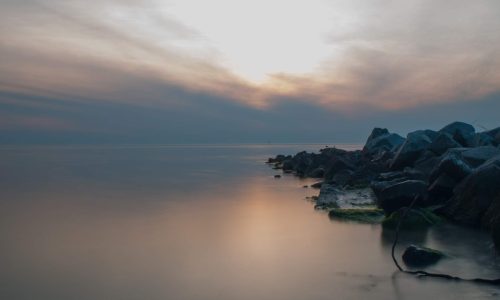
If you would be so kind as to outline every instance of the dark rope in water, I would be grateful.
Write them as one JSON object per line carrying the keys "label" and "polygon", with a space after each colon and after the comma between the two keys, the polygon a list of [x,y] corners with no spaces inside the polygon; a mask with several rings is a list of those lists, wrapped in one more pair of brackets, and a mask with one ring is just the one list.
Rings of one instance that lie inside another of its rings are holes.
{"label": "dark rope in water", "polygon": [[494,279],[472,278],[463,278],[442,273],[432,273],[421,270],[410,271],[403,268],[401,266],[398,262],[395,256],[395,249],[398,242],[399,237],[399,233],[402,222],[408,213],[412,208],[418,200],[418,196],[416,196],[411,203],[403,212],[397,224],[395,236],[391,251],[391,255],[394,262],[399,271],[409,274],[415,275],[421,277],[425,277],[442,278],[450,280],[461,281],[467,281],[472,282],[489,284],[500,285],[500,279]]}

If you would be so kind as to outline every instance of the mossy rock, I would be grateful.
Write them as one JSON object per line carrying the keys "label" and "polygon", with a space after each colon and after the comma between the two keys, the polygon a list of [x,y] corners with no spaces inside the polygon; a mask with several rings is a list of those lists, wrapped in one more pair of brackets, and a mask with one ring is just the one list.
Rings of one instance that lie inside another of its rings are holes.
{"label": "mossy rock", "polygon": [[[440,223],[444,220],[438,216],[428,209],[423,208],[419,208],[410,210],[406,215],[401,225],[401,229],[420,229],[427,228]],[[401,217],[404,212],[404,209],[393,212],[393,213],[383,219],[382,224],[384,228],[392,229],[396,229],[396,228]]]}
{"label": "mossy rock", "polygon": [[384,213],[383,210],[376,208],[345,208],[343,209],[339,208],[335,208],[329,211],[329,217],[332,219],[361,222],[362,223],[380,223],[384,217]]}

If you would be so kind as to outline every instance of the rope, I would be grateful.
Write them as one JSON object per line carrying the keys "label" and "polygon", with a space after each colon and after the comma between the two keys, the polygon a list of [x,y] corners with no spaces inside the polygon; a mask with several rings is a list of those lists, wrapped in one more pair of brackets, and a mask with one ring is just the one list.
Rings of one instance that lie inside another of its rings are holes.
{"label": "rope", "polygon": [[496,285],[500,285],[500,279],[467,278],[460,277],[442,273],[432,273],[421,270],[412,271],[403,269],[398,262],[395,256],[395,249],[397,245],[399,238],[399,233],[402,222],[408,213],[412,208],[418,200],[418,196],[415,196],[411,203],[403,212],[398,222],[396,229],[395,238],[391,250],[391,255],[394,263],[399,271],[409,274],[415,275],[419,277],[425,277],[442,278],[450,280],[461,281],[466,281],[480,283],[491,284]]}

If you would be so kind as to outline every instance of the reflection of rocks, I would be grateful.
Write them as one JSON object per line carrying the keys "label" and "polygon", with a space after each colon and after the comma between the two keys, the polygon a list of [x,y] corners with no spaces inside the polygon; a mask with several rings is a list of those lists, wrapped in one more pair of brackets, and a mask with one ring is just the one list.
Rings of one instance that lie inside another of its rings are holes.
{"label": "reflection of rocks", "polygon": [[[407,230],[403,229],[399,236],[399,245],[406,245],[414,243],[417,244],[425,244],[428,236],[429,228],[425,228],[418,230]],[[381,235],[381,239],[382,245],[385,249],[390,249],[394,241],[396,231],[392,229],[382,227]]]}
{"label": "reflection of rocks", "polygon": [[[409,133],[405,138],[381,128],[374,128],[362,150],[350,151],[333,148],[324,148],[318,154],[302,152],[292,156],[279,155],[268,160],[269,164],[286,172],[293,173],[299,176],[321,178],[322,182],[310,186],[316,188],[321,188],[317,201],[317,208],[354,208],[376,202],[389,218],[392,213],[409,205],[416,196],[415,209],[432,206],[440,206],[439,212],[451,219],[458,222],[491,229],[496,237],[496,245],[500,246],[500,128],[476,133],[474,126],[461,122],[454,122],[437,131],[429,130],[420,130]],[[368,193],[370,186],[374,193]]]}

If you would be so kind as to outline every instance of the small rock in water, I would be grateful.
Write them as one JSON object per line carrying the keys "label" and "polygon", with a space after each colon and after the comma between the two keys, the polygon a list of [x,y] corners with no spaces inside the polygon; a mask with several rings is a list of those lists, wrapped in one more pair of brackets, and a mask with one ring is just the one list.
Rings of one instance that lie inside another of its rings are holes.
{"label": "small rock in water", "polygon": [[278,179],[281,178],[281,175],[274,175],[274,178]]}
{"label": "small rock in water", "polygon": [[424,247],[414,246],[416,245],[410,245],[405,251],[402,257],[405,264],[409,266],[416,267],[428,266],[437,262],[445,256],[442,252],[432,249]]}
{"label": "small rock in water", "polygon": [[304,185],[303,188],[308,188],[309,186],[308,185]]}

